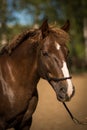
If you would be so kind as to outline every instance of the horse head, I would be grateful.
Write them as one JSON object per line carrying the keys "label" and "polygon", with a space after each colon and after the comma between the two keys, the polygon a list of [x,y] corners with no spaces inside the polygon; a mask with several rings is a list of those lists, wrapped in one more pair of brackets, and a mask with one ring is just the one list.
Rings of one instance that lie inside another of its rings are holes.
{"label": "horse head", "polygon": [[57,96],[58,100],[62,102],[69,101],[74,94],[74,87],[71,80],[71,76],[70,76],[66,61],[69,52],[66,44],[68,42],[69,38],[69,36],[67,32],[69,29],[70,24],[68,20],[65,24],[65,25],[60,28],[61,29],[50,27],[48,24],[47,20],[45,20],[40,28],[41,33],[42,37],[41,41],[40,39],[39,53],[39,57],[38,61],[39,71],[40,77],[41,77],[47,80],[51,85],[55,91]]}

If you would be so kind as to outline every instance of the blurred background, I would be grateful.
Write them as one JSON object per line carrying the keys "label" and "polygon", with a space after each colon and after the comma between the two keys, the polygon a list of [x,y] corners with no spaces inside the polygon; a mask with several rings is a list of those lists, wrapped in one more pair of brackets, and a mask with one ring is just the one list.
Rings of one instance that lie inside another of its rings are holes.
{"label": "blurred background", "polygon": [[[86,101],[87,93],[87,0],[56,0],[0,0],[0,48],[6,44],[10,43],[10,42],[13,38],[13,37],[17,35],[23,31],[29,28],[36,28],[42,24],[44,18],[48,18],[50,24],[57,25],[55,26],[61,27],[65,22],[68,18],[70,21],[71,27],[69,32],[70,34],[70,44],[68,44],[70,51],[70,56],[68,61],[70,70],[71,70],[73,77],[73,79],[72,79],[76,89],[76,93],[74,97],[70,103],[68,104],[70,108],[77,117],[81,119],[87,119],[87,99]],[[80,126],[73,124],[73,123],[68,116],[67,113],[61,103],[59,103],[56,99],[54,91],[52,90],[50,86],[46,81],[43,80],[42,79],[38,85],[39,96],[40,101],[39,101],[37,109],[34,115],[34,119],[32,127],[32,130],[64,130],[69,130],[73,129],[80,130],[87,130],[87,126]]]}
{"label": "blurred background", "polygon": [[49,23],[54,24],[55,24],[58,26],[62,26],[68,18],[70,20],[71,26],[70,32],[71,40],[70,44],[69,45],[70,51],[70,55],[72,60],[69,60],[69,62],[71,69],[73,72],[78,71],[85,71],[87,68],[87,0],[78,0],[74,1],[66,0],[23,0],[0,0],[0,43],[4,44],[7,42],[11,42],[10,41],[13,37],[27,28],[36,27],[40,26],[44,18],[48,18],[49,19]]}

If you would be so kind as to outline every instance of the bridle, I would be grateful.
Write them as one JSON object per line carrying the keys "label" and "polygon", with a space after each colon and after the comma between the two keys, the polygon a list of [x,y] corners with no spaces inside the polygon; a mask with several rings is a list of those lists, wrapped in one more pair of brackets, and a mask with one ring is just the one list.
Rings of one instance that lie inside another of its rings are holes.
{"label": "bridle", "polygon": [[[65,102],[63,102],[63,104],[68,113],[70,117],[73,121],[75,124],[83,125],[87,125],[87,122],[82,122],[75,118],[67,106]],[[72,76],[61,78],[57,78],[46,76],[48,78],[46,78],[49,83],[51,82],[49,81],[59,82],[65,80],[73,78],[72,77]]]}
{"label": "bridle", "polygon": [[50,82],[50,81],[59,82],[65,80],[73,78],[72,77],[72,76],[62,78],[58,78],[54,77],[56,78],[47,76],[47,81]]}

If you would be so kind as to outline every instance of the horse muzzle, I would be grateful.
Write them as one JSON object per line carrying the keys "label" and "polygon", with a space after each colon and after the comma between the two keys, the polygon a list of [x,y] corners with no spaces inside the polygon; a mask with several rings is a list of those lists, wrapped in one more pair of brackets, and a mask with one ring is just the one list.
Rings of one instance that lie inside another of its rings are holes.
{"label": "horse muzzle", "polygon": [[[55,91],[57,96],[57,99],[62,102],[70,101],[70,100],[73,96],[75,92],[75,89],[71,82],[71,78],[73,78],[71,76],[67,77],[59,78],[50,77],[49,73],[47,76],[48,83],[49,82]],[[65,81],[67,81],[68,84],[67,85],[63,85],[66,84],[62,82]]]}
{"label": "horse muzzle", "polygon": [[70,101],[70,100],[73,96],[75,92],[75,88],[73,86],[73,90],[71,95],[68,95],[67,90],[67,88],[65,87],[59,87],[57,94],[56,92],[57,98],[58,100],[62,102]]}

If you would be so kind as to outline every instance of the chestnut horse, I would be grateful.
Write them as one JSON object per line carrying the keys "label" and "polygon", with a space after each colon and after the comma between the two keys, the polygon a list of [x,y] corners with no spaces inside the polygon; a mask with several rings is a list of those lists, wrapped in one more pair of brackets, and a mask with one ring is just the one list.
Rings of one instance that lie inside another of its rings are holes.
{"label": "chestnut horse", "polygon": [[53,88],[57,96],[57,99],[62,102],[69,101],[73,95],[74,93],[74,88],[72,84],[70,75],[67,67],[66,60],[68,53],[68,49],[66,45],[67,41],[68,43],[69,37],[67,32],[69,29],[69,21],[66,22],[64,26],[59,29],[54,27],[50,27],[48,24],[47,20],[45,20],[39,29],[28,30],[22,33],[15,38],[10,44],[5,46],[2,50],[0,56],[0,130],[5,130],[9,128],[15,128],[15,130],[29,130],[32,122],[32,115],[36,108],[38,100],[37,85],[38,81],[39,82],[40,78],[42,78],[48,81]]}

